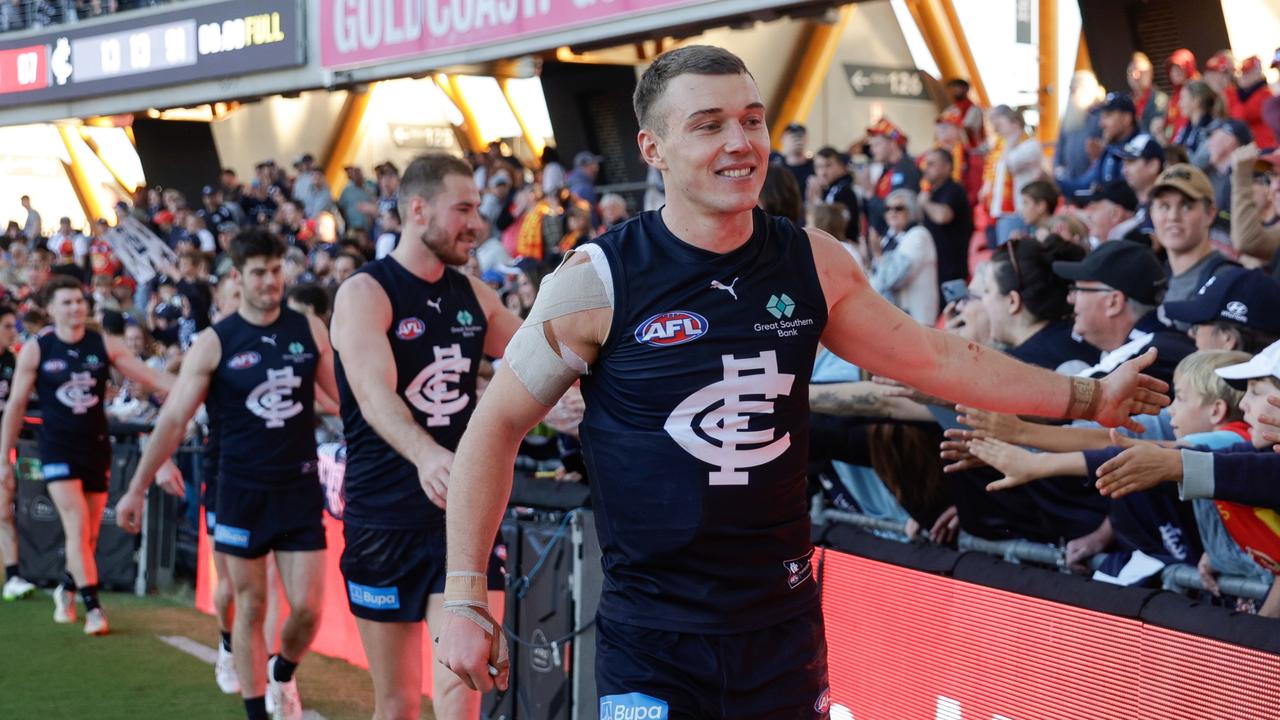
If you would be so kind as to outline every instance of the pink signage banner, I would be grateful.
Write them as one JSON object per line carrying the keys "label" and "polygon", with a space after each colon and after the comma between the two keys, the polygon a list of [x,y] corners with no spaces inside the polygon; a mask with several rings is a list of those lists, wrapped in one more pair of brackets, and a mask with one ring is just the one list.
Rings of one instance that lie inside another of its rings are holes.
{"label": "pink signage banner", "polygon": [[678,7],[703,3],[708,0],[320,0],[321,63],[326,70],[447,52],[480,46],[495,45],[606,21],[612,21]]}

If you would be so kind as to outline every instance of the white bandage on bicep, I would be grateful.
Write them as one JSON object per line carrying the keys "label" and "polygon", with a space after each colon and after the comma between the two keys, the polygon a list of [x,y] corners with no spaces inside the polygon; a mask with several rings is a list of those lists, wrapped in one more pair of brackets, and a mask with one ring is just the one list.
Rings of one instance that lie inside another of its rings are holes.
{"label": "white bandage on bicep", "polygon": [[[577,379],[589,371],[586,362],[564,343],[558,340],[554,348],[549,341],[545,324],[554,319],[575,313],[614,306],[612,280],[603,252],[596,246],[588,245],[579,250],[591,257],[591,261],[567,267],[563,264],[554,272],[544,278],[529,316],[508,343],[503,360],[534,398],[543,405],[552,406]],[[566,263],[574,253],[565,257]]]}

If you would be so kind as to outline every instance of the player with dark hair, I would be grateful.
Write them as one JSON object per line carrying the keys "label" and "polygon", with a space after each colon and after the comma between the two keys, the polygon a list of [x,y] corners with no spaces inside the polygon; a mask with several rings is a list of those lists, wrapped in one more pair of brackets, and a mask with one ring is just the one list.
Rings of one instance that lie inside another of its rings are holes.
{"label": "player with dark hair", "polygon": [[[136,533],[146,487],[159,465],[175,450],[191,417],[206,399],[221,428],[215,551],[227,554],[227,567],[235,593],[232,649],[247,716],[252,720],[267,717],[267,704],[273,705],[273,716],[295,720],[303,715],[293,673],[313,640],[319,624],[324,572],[323,494],[317,474],[314,407],[317,385],[331,396],[336,396],[328,334],[321,322],[282,307],[284,242],[266,230],[244,230],[232,243],[233,273],[242,292],[238,311],[213,326],[214,332],[201,334],[185,358],[177,384],[167,400],[125,497],[117,504],[118,523]],[[266,609],[267,554],[273,552],[291,612],[281,632],[281,652],[268,660],[263,628]]]}
{"label": "player with dark hair", "polygon": [[0,484],[12,495],[16,486],[13,465],[8,462],[22,426],[29,398],[34,388],[41,399],[42,422],[37,433],[42,470],[47,490],[57,509],[64,530],[67,574],[54,593],[54,622],[70,623],[76,620],[75,593],[77,588],[86,608],[84,633],[104,636],[109,627],[98,597],[98,577],[95,555],[99,530],[109,487],[111,451],[105,407],[105,393],[111,367],[137,383],[161,391],[168,391],[175,378],[151,368],[130,352],[121,339],[86,328],[89,306],[82,284],[72,277],[59,275],[51,278],[44,287],[45,307],[53,322],[53,330],[26,344],[19,355],[0,427]]}
{"label": "player with dark hair", "polygon": [[[336,300],[333,334],[346,441],[344,532],[346,541],[341,567],[375,687],[375,718],[417,718],[422,694],[423,620],[437,633],[444,618],[445,555],[444,512],[452,454],[475,407],[477,374],[482,356],[500,357],[521,320],[504,308],[494,289],[455,268],[465,264],[485,225],[478,214],[480,199],[467,163],[446,155],[427,155],[414,160],[405,170],[398,197],[403,224],[402,240],[390,255],[366,265],[340,287]],[[457,676],[440,667],[432,673],[434,713],[441,720],[478,717],[481,695],[466,688]],[[491,605],[501,606],[501,566],[491,553],[483,579]]]}
{"label": "player with dark hair", "polygon": [[843,247],[827,234],[769,217],[755,207],[770,151],[765,108],[755,83],[740,59],[719,47],[685,46],[659,57],[640,78],[634,95],[640,155],[663,175],[668,192],[662,211],[644,213],[579,248],[544,282],[528,319],[517,331],[458,448],[449,491],[447,614],[439,649],[447,666],[479,690],[507,685],[500,644],[480,578],[510,490],[513,462],[520,440],[567,388],[580,379],[586,410],[579,430],[590,475],[605,576],[597,620],[596,680],[602,717],[737,718],[825,718],[828,708],[826,647],[805,493],[809,428],[808,381],[819,342],[849,362],[951,400],[1040,416],[1090,417],[1109,425],[1133,424],[1130,414],[1152,412],[1167,403],[1165,384],[1139,374],[1154,352],[1121,367],[1103,381],[1064,377],[919,324],[878,296]]}

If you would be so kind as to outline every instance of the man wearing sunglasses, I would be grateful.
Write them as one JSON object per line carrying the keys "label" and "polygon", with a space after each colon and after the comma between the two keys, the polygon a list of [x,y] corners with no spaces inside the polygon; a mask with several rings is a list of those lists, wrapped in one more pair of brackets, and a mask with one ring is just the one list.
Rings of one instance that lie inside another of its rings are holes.
{"label": "man wearing sunglasses", "polygon": [[1167,280],[1165,270],[1150,249],[1137,243],[1122,241],[1106,242],[1080,262],[1054,262],[1054,273],[1073,282],[1068,298],[1074,309],[1074,333],[1104,352],[1101,362],[1080,375],[1097,378],[1107,375],[1126,361],[1136,357],[1153,347],[1158,350],[1157,360],[1145,370],[1149,375],[1171,383],[1174,369],[1181,359],[1195,350],[1195,346],[1186,335],[1164,325],[1155,311],[1162,299]]}

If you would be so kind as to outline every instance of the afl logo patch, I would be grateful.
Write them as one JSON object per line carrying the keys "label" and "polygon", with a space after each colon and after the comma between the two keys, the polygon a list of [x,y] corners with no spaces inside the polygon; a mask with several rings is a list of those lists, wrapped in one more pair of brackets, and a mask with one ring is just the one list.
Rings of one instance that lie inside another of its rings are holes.
{"label": "afl logo patch", "polygon": [[46,360],[42,365],[42,369],[47,372],[59,372],[65,370],[68,366],[65,360],[59,359]]}
{"label": "afl logo patch", "polygon": [[423,335],[426,329],[424,321],[416,317],[410,317],[402,320],[399,324],[396,331],[396,336],[401,340],[407,341],[415,339]]}
{"label": "afl logo patch", "polygon": [[657,347],[675,346],[693,341],[705,335],[709,328],[707,320],[699,314],[687,311],[672,311],[655,315],[644,321],[636,328],[635,337],[638,342]]}
{"label": "afl logo patch", "polygon": [[250,351],[246,351],[233,356],[228,362],[228,367],[233,370],[246,369],[258,364],[262,357],[256,352]]}
{"label": "afl logo patch", "polygon": [[830,709],[830,692],[829,688],[824,688],[815,702],[814,709],[818,714],[826,714]]}

